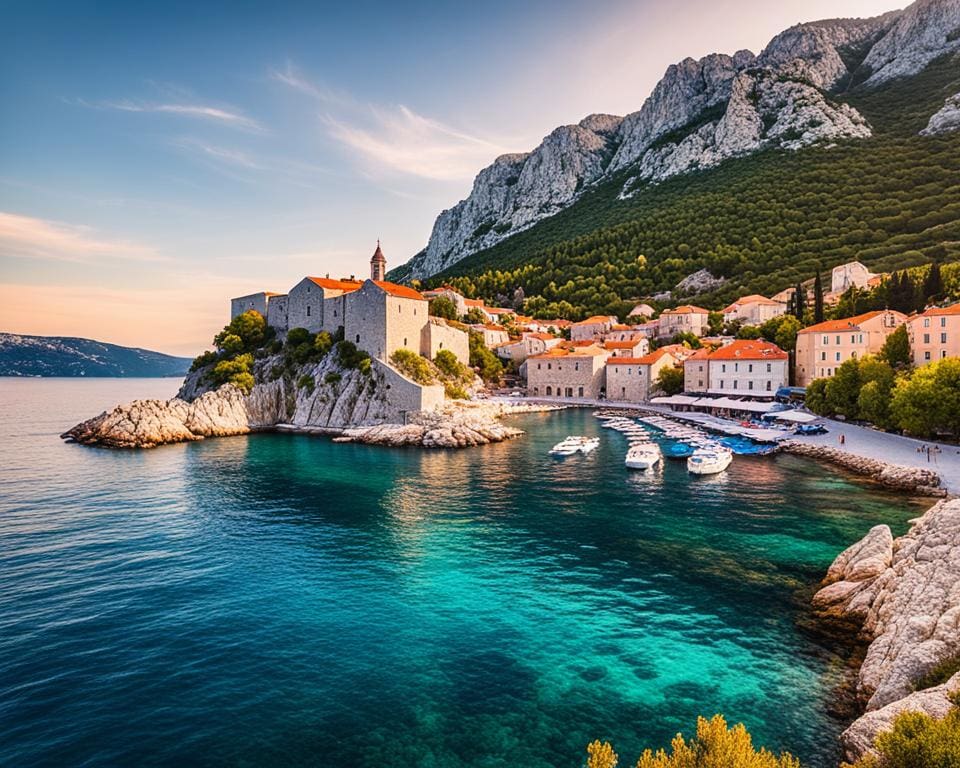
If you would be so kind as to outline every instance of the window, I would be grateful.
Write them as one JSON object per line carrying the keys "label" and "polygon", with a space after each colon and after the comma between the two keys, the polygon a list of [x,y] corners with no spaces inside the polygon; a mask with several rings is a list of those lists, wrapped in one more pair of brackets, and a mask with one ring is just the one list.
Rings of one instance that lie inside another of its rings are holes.
{"label": "window", "polygon": [[575,371],[579,371],[579,362],[575,362]]}
{"label": "window", "polygon": [[402,311],[402,305],[398,304],[398,313],[401,313]]}
{"label": "window", "polygon": [[748,372],[752,373],[753,371],[753,364],[751,363],[752,364],[748,364]]}
{"label": "window", "polygon": [[547,368],[549,370],[553,369],[552,368],[552,363],[548,363]]}
{"label": "window", "polygon": [[735,363],[735,366],[734,371],[737,372],[739,371],[739,364],[737,363]]}
{"label": "window", "polygon": [[578,397],[582,398],[583,396],[584,398],[584,389],[581,385],[578,389]]}
{"label": "window", "polygon": [[439,349],[443,350],[443,342],[440,342],[439,347]]}
{"label": "window", "polygon": [[772,370],[772,365],[771,363],[767,363],[766,366],[766,372],[770,373]]}
{"label": "window", "polygon": [[837,351],[835,357],[837,362],[838,360],[838,363],[841,359],[841,352]]}
{"label": "window", "polygon": [[752,380],[748,382],[748,388],[749,390],[753,390],[753,386],[754,382]]}
{"label": "window", "polygon": [[923,323],[923,327],[925,328],[929,328],[930,326],[930,319],[928,318],[924,318]]}
{"label": "window", "polygon": [[924,335],[923,333],[923,343],[925,344],[929,344],[930,342],[930,335],[929,333],[925,333]]}
{"label": "window", "polygon": [[829,345],[829,337],[824,335],[822,341],[823,345]]}
{"label": "window", "polygon": [[403,344],[404,348],[405,347],[409,344],[408,343],[407,337],[404,337]]}
{"label": "window", "polygon": [[851,344],[857,343],[856,342],[856,336],[857,335],[853,334],[851,336]]}
{"label": "window", "polygon": [[308,305],[306,307],[306,316],[309,317],[311,316],[311,307],[312,306]]}
{"label": "window", "polygon": [[551,386],[547,386],[546,389],[546,394],[547,396],[551,396],[552,394],[552,388]]}
{"label": "window", "polygon": [[940,336],[940,343],[942,344],[946,344],[947,342],[947,334],[945,333],[941,333]]}
{"label": "window", "polygon": [[738,389],[738,380],[735,379],[733,382],[733,389]]}
{"label": "window", "polygon": [[924,359],[928,361],[931,359],[931,354],[929,350],[928,350],[924,352]]}
{"label": "window", "polygon": [[766,389],[767,391],[771,391],[772,387],[772,384],[770,380],[769,379],[766,383]]}
{"label": "window", "polygon": [[360,342],[360,336],[358,333],[355,338],[356,338],[356,343],[359,344]]}
{"label": "window", "polygon": [[945,358],[947,357],[947,353],[946,349],[942,349],[941,352],[941,358]]}
{"label": "window", "polygon": [[863,343],[863,333],[859,334],[859,343]]}
{"label": "window", "polygon": [[826,353],[825,351],[821,351],[821,361],[825,361],[826,359]]}
{"label": "window", "polygon": [[722,379],[720,382],[720,389],[723,389],[724,387],[724,382]]}
{"label": "window", "polygon": [[946,327],[946,317],[941,317],[940,319],[940,323],[941,327]]}
{"label": "window", "polygon": [[722,372],[726,373],[726,365],[724,364],[722,364],[721,369],[722,367]]}
{"label": "window", "polygon": [[537,395],[539,394],[539,389],[538,387],[534,387],[534,394]]}
{"label": "window", "polygon": [[542,364],[540,363],[537,364],[537,368],[539,371],[542,367]]}
{"label": "window", "polygon": [[839,334],[835,337],[836,345],[840,345],[841,342]]}
{"label": "window", "polygon": [[337,310],[334,310],[333,315],[336,319],[337,315]]}
{"label": "window", "polygon": [[565,396],[568,397],[572,397],[573,395],[573,389],[572,387],[569,387],[565,388]]}
{"label": "window", "polygon": [[852,351],[851,354],[851,358],[856,359],[857,355],[857,353],[856,351]]}
{"label": "window", "polygon": [[621,391],[622,397],[626,398],[625,397],[625,387],[621,387]]}

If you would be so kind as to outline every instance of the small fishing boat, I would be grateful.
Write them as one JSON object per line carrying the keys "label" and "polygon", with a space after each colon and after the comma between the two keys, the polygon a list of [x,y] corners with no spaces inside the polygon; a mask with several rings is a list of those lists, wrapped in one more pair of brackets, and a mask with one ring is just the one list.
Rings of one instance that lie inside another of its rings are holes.
{"label": "small fishing boat", "polygon": [[562,441],[554,446],[549,452],[551,455],[563,457],[572,455],[576,453],[587,454],[599,446],[599,438],[589,438],[582,436],[569,436]]}

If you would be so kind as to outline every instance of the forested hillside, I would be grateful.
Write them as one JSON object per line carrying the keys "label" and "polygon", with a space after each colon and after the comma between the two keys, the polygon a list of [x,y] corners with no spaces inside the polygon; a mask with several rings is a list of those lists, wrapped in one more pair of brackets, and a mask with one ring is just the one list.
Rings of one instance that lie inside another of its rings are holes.
{"label": "forested hillside", "polygon": [[876,89],[831,94],[832,99],[845,100],[866,116],[874,130],[873,138],[791,151],[771,150],[726,162],[712,170],[677,177],[641,189],[627,200],[617,198],[627,175],[618,176],[589,192],[571,207],[492,248],[469,257],[425,284],[452,283],[468,295],[490,299],[524,289],[527,313],[577,319],[592,313],[621,313],[633,299],[672,289],[682,278],[702,268],[728,279],[722,288],[696,301],[716,307],[744,292],[770,294],[813,276],[814,271],[855,259],[880,272],[929,262],[960,260],[960,131],[933,137],[917,135],[948,97],[960,91],[960,61],[945,56],[914,77],[890,82]]}

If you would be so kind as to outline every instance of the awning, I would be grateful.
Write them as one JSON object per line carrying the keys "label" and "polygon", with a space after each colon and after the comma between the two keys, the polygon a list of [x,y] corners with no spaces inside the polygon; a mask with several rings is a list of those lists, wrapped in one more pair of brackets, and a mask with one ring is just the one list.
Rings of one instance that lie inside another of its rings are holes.
{"label": "awning", "polygon": [[766,413],[779,407],[774,403],[766,403],[754,401],[742,400],[738,400],[727,397],[712,399],[702,398],[697,404],[698,406],[731,410],[747,411],[757,413]]}
{"label": "awning", "polygon": [[808,423],[816,420],[820,418],[813,414],[808,413],[801,411],[791,410],[776,414],[773,418],[777,420],[796,423]]}
{"label": "awning", "polygon": [[684,395],[674,395],[667,397],[658,397],[652,398],[651,403],[659,405],[690,405],[695,403],[698,401],[698,397]]}

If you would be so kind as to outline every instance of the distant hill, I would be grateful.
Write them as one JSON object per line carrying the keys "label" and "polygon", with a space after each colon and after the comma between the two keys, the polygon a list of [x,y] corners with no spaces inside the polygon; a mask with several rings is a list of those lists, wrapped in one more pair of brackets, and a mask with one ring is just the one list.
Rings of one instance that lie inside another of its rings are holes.
{"label": "distant hill", "polygon": [[70,337],[50,337],[0,333],[0,376],[59,377],[169,377],[186,375],[191,363],[190,358],[172,356],[144,349],[119,346],[87,339]]}

